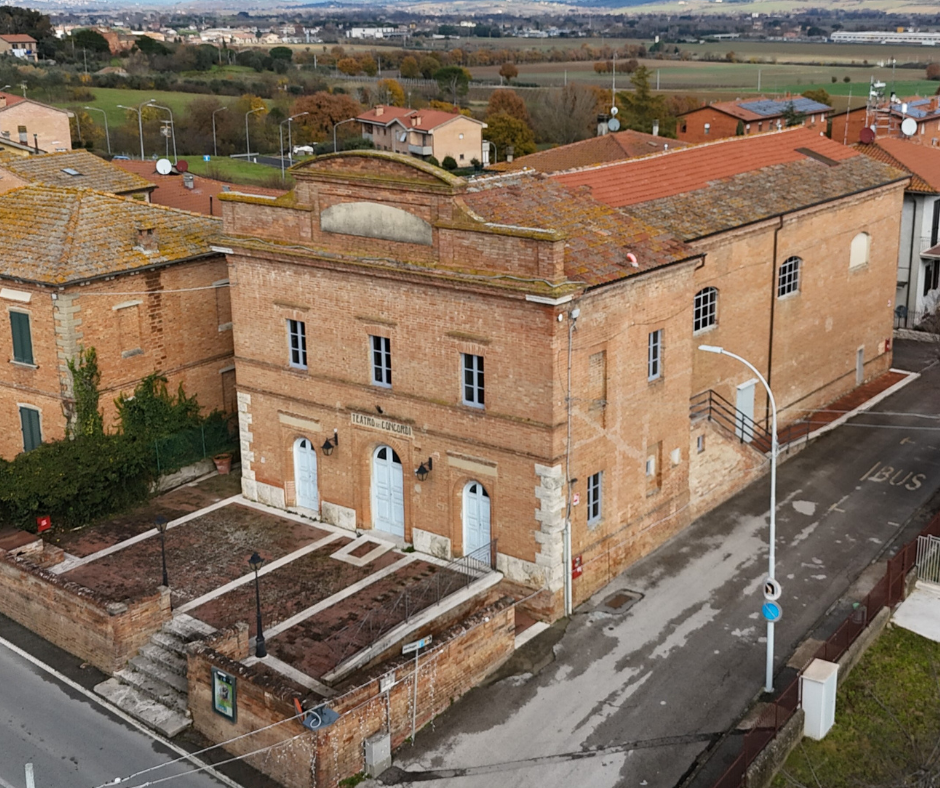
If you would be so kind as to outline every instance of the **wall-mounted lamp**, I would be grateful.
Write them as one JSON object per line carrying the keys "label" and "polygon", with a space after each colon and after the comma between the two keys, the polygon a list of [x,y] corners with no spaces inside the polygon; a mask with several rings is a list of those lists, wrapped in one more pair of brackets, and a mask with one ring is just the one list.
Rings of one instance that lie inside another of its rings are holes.
{"label": "wall-mounted lamp", "polygon": [[427,463],[422,463],[415,471],[415,475],[417,476],[418,480],[422,482],[426,480],[433,468],[433,460],[430,456],[426,462]]}
{"label": "wall-mounted lamp", "polygon": [[338,431],[334,428],[334,434],[332,439],[328,438],[321,447],[325,456],[330,456],[338,445]]}

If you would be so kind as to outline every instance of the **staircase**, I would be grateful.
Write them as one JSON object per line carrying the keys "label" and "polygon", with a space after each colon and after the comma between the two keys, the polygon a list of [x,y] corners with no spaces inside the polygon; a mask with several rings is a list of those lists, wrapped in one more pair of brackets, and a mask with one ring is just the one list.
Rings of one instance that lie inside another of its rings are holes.
{"label": "staircase", "polygon": [[188,690],[186,650],[188,644],[206,637],[215,631],[212,627],[185,614],[179,614],[165,624],[114,677],[96,686],[94,691],[125,712],[168,738],[172,738],[190,726],[191,722],[188,706]]}
{"label": "staircase", "polygon": [[[692,397],[690,401],[690,418],[695,421],[704,417],[715,424],[731,437],[743,443],[748,443],[755,449],[764,454],[770,453],[772,445],[771,431],[761,423],[754,420],[737,410],[734,405],[713,390],[708,390]],[[778,454],[799,440],[807,437],[813,428],[813,424],[807,417],[778,430]]]}

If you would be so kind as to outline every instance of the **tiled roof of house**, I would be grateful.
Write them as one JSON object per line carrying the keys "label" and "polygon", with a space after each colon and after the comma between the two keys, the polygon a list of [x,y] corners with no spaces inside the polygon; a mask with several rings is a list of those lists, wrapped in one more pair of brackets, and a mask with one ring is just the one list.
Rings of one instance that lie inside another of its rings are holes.
{"label": "tiled roof of house", "polygon": [[690,114],[705,108],[714,109],[746,122],[782,117],[791,105],[794,111],[800,115],[806,115],[829,112],[832,107],[802,96],[795,96],[791,98],[779,99],[768,99],[764,98],[756,99],[720,102],[716,102],[706,107],[700,107],[683,114]]}
{"label": "tiled roof of house", "polygon": [[551,173],[647,155],[668,149],[688,147],[689,143],[635,131],[627,130],[585,140],[545,150],[515,159],[511,162],[502,162],[493,165],[488,169],[501,172],[529,169],[539,172]]}
{"label": "tiled roof of house", "polygon": [[917,141],[895,138],[882,138],[870,145],[856,144],[856,149],[871,158],[910,173],[912,177],[908,191],[931,194],[940,193],[940,148],[921,144]]}
{"label": "tiled roof of house", "polygon": [[[397,118],[405,117],[415,110],[410,109],[384,105],[379,105],[358,115],[357,118],[359,120],[382,125],[387,125]],[[381,114],[377,114],[380,110]]]}
{"label": "tiled roof of house", "polygon": [[[72,189],[43,185],[29,185],[0,195],[0,276],[50,284],[64,284],[212,254],[210,245],[222,228],[219,220],[153,205],[137,200],[85,189]],[[153,231],[154,251],[144,250],[139,244],[138,231],[148,229]]]}
{"label": "tiled roof of house", "polygon": [[649,223],[666,229],[686,242],[838,198],[905,179],[905,173],[864,156],[855,156],[840,163],[828,164],[812,158],[770,165],[756,171],[745,172],[712,182],[702,188],[630,206],[623,211]]}
{"label": "tiled roof of house", "polygon": [[430,109],[417,110],[390,106],[381,106],[382,115],[378,115],[376,111],[379,107],[371,109],[357,116],[358,120],[369,123],[387,126],[394,122],[398,121],[406,127],[426,131],[437,128],[458,118],[463,117],[472,122],[485,126],[484,122],[456,113]]}
{"label": "tiled roof of house", "polygon": [[118,194],[126,194],[154,189],[154,185],[145,179],[117,167],[85,150],[78,149],[70,151],[44,154],[25,158],[9,154],[0,159],[0,167],[29,182],[75,188],[88,188]]}
{"label": "tiled roof of house", "polygon": [[194,189],[189,189],[184,186],[183,177],[178,174],[164,176],[155,171],[155,163],[150,161],[126,160],[116,160],[114,164],[130,173],[134,173],[157,187],[151,194],[151,201],[155,204],[202,214],[219,216],[222,210],[215,200],[222,192],[228,192],[275,198],[286,194],[286,190],[281,190],[255,186],[237,185],[199,176],[194,176]]}
{"label": "tiled roof of house", "polygon": [[807,128],[797,127],[782,131],[743,137],[735,137],[637,159],[603,165],[568,173],[560,173],[551,177],[567,185],[589,187],[596,200],[615,207],[627,206],[702,189],[715,181],[775,165],[805,160],[808,152],[835,161],[843,161],[860,155],[855,151],[830,140]]}
{"label": "tiled roof of house", "polygon": [[[695,252],[674,237],[636,218],[626,217],[620,212],[593,200],[587,190],[566,187],[542,175],[522,174],[478,181],[460,198],[478,220],[524,228],[553,230],[567,236],[565,244],[565,271],[569,279],[596,286],[697,256]],[[632,253],[636,258],[636,268],[627,255]]]}
{"label": "tiled roof of house", "polygon": [[1,110],[16,104],[23,102],[27,100],[25,97],[10,93],[0,91],[0,99],[5,99],[5,106],[0,108]]}
{"label": "tiled roof of house", "polygon": [[6,34],[4,35],[0,35],[0,38],[8,43],[37,43],[36,39],[26,34]]}

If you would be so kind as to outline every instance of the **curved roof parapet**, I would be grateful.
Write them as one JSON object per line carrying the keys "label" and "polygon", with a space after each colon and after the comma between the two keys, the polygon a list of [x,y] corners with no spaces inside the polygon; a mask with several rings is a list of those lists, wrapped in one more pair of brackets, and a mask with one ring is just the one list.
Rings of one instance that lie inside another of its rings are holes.
{"label": "curved roof parapet", "polygon": [[[402,165],[401,177],[405,180],[413,180],[415,175],[419,173],[434,178],[452,189],[466,189],[466,183],[463,179],[453,175],[445,170],[420,159],[405,154],[373,150],[353,150],[333,153],[323,154],[291,166],[292,175],[303,177],[307,175],[314,176],[322,174],[334,177],[342,173],[343,177],[353,176],[359,160],[365,159]],[[336,165],[348,160],[351,166],[347,169]],[[374,171],[362,175],[369,177],[375,177]],[[408,170],[413,170],[412,177],[408,178]]]}

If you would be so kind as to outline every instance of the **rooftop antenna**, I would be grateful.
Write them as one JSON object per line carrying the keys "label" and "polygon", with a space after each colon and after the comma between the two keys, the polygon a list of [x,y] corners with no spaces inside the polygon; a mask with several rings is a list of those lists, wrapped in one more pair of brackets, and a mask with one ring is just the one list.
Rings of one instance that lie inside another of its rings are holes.
{"label": "rooftop antenna", "polygon": [[615,96],[616,90],[616,52],[614,52],[612,62],[612,105],[616,104]]}

